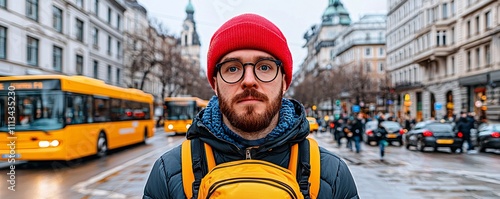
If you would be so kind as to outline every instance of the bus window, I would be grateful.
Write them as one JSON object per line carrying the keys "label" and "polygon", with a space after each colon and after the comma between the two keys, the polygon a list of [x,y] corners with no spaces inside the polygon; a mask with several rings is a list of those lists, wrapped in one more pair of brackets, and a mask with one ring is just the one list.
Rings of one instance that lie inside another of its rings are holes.
{"label": "bus window", "polygon": [[66,120],[66,124],[81,124],[86,122],[87,113],[84,110],[84,105],[83,101],[84,97],[80,95],[67,95],[66,99],[67,101],[66,106],[66,115],[65,113]]}
{"label": "bus window", "polygon": [[110,121],[110,119],[109,115],[110,115],[108,99],[106,99],[94,98],[94,122],[99,122]]}
{"label": "bus window", "polygon": [[86,96],[85,105],[86,112],[87,118],[87,123],[92,123],[93,121],[93,110],[92,106],[93,98],[90,96]]}

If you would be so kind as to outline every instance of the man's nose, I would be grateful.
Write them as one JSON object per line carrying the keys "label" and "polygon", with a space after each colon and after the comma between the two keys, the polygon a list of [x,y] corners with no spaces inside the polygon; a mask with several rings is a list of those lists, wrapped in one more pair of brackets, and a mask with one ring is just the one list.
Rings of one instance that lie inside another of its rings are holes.
{"label": "man's nose", "polygon": [[257,77],[255,75],[253,71],[254,66],[249,64],[245,66],[244,65],[245,70],[244,75],[242,79],[242,84],[246,86],[252,86],[256,85],[257,81]]}

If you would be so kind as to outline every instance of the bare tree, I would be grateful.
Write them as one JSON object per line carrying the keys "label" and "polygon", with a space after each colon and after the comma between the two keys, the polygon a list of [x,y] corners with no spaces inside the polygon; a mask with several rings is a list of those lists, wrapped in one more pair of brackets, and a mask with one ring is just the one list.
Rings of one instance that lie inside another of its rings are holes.
{"label": "bare tree", "polygon": [[[131,82],[127,82],[129,87],[137,88],[143,90],[145,82],[148,76],[152,71],[155,66],[160,62],[158,54],[158,43],[161,43],[161,38],[157,31],[157,28],[153,28],[152,20],[150,20],[149,25],[144,32],[144,34],[127,35],[127,39],[126,52],[127,52],[125,65],[128,77]],[[136,86],[134,82],[136,78],[140,78],[140,84]]]}

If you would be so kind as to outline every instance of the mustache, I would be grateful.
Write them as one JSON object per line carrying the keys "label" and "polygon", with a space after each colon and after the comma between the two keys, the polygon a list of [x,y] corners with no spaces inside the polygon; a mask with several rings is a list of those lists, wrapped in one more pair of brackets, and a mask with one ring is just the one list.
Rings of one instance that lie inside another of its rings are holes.
{"label": "mustache", "polygon": [[257,100],[268,101],[269,99],[265,94],[261,93],[254,89],[247,89],[243,91],[243,93],[237,95],[233,98],[232,102],[235,103],[246,98],[251,97],[257,99]]}

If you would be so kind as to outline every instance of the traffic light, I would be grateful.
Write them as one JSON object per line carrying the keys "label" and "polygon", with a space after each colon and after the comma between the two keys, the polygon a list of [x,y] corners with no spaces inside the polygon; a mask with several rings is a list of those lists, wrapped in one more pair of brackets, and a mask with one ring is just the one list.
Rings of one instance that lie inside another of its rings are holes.
{"label": "traffic light", "polygon": [[317,107],[316,105],[313,105],[312,108],[313,111],[316,111]]}

